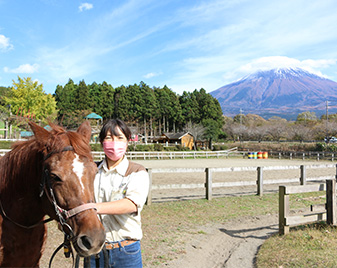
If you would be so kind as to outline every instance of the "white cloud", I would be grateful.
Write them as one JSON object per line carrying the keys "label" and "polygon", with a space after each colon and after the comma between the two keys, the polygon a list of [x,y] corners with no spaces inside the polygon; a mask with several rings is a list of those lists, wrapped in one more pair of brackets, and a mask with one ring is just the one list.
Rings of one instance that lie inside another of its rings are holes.
{"label": "white cloud", "polygon": [[0,34],[0,51],[4,51],[9,50],[13,48],[13,46],[14,45],[10,44],[10,40],[9,38],[5,36]]}
{"label": "white cloud", "polygon": [[23,64],[18,67],[14,69],[10,69],[7,67],[5,67],[3,68],[4,72],[9,73],[17,73],[30,74],[34,73],[38,71],[39,65],[37,64],[32,64],[34,65],[28,64]]}
{"label": "white cloud", "polygon": [[93,4],[87,3],[82,3],[79,7],[79,11],[81,12],[85,10],[89,10],[93,8]]}
{"label": "white cloud", "polygon": [[160,73],[155,73],[151,72],[147,74],[142,77],[149,79],[160,75]]}

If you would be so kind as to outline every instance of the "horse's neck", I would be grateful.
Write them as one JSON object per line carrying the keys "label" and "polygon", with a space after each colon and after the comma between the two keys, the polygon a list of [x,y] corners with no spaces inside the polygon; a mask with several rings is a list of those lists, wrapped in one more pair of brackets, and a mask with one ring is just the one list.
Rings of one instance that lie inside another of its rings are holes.
{"label": "horse's neck", "polygon": [[33,164],[21,163],[19,170],[17,170],[7,183],[6,187],[2,190],[0,195],[3,208],[5,212],[10,218],[14,219],[24,225],[31,224],[41,220],[45,214],[43,211],[42,206],[41,199],[39,195],[39,184],[41,180],[42,174],[42,169],[37,164],[34,166],[28,166]]}

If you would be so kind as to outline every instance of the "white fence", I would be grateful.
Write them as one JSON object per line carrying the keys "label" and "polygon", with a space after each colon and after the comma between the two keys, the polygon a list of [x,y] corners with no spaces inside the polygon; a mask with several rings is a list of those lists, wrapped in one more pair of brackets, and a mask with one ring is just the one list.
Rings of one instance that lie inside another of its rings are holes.
{"label": "white fence", "polygon": [[[140,159],[144,160],[149,159],[168,159],[201,158],[216,158],[234,156],[238,156],[242,157],[246,154],[243,152],[238,152],[236,147],[228,150],[216,151],[176,151],[168,152],[170,151],[148,152],[136,152],[132,151],[127,153],[128,159]],[[103,151],[93,151],[92,154],[95,161],[99,161],[103,159],[105,155]],[[0,149],[0,156],[2,156],[11,149]]]}
{"label": "white fence", "polygon": [[[237,151],[237,147],[228,150],[216,151],[176,151],[168,152],[170,151],[146,152],[138,152],[130,151],[132,152],[127,152],[127,156],[129,160],[136,159],[140,159],[144,160],[153,159],[176,159],[195,158],[193,159],[200,158],[216,158],[234,156],[238,156],[242,157],[246,154]],[[102,160],[105,156],[104,152],[92,152],[95,160],[96,161]]]}

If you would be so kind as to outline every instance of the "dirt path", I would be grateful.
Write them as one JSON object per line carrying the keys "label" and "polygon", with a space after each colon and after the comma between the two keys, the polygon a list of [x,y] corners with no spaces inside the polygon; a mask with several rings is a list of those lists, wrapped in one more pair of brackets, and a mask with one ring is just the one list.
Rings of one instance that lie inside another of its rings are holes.
{"label": "dirt path", "polygon": [[263,216],[248,217],[239,220],[231,221],[223,225],[216,225],[204,227],[204,233],[196,235],[186,244],[186,254],[180,259],[167,263],[164,267],[177,268],[175,267],[194,268],[221,268],[219,267],[234,268],[240,267],[249,268],[254,268],[255,258],[258,249],[269,236],[278,231],[277,221],[278,221],[277,215],[265,215]]}

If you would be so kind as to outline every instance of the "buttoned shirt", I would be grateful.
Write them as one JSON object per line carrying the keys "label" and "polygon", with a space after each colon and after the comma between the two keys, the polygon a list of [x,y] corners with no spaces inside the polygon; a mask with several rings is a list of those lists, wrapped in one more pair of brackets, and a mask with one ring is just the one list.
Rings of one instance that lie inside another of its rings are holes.
{"label": "buttoned shirt", "polygon": [[139,240],[142,238],[141,219],[141,215],[140,213],[146,201],[149,188],[149,176],[145,169],[138,171],[133,171],[130,175],[126,174],[130,163],[125,155],[123,159],[115,168],[109,170],[104,159],[98,167],[98,172],[96,175],[94,183],[95,195],[96,202],[109,202],[126,198],[132,201],[137,207],[137,212],[135,213],[118,215],[111,215],[101,214],[100,217],[106,232],[106,240],[112,242],[128,239],[134,239]]}

